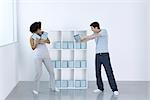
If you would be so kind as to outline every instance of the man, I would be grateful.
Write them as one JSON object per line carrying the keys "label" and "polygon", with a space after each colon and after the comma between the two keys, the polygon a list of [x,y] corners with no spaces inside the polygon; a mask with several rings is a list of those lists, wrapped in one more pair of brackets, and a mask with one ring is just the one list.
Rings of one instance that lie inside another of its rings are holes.
{"label": "man", "polygon": [[87,41],[95,39],[96,47],[96,55],[95,59],[96,75],[96,80],[98,89],[97,89],[93,91],[94,93],[103,92],[104,90],[101,74],[101,65],[103,64],[105,70],[107,75],[110,86],[114,94],[115,95],[119,95],[119,94],[116,82],[114,76],[110,60],[108,48],[108,37],[107,30],[103,29],[100,29],[100,26],[98,22],[94,22],[90,24],[91,28],[91,29],[94,33],[92,35],[86,36],[82,38],[81,37],[81,42],[87,42]]}

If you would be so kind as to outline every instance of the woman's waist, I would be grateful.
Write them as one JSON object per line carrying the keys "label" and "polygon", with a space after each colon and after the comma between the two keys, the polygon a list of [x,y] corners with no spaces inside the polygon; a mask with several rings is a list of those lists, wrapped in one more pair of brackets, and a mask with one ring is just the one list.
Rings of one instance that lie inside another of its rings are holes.
{"label": "woman's waist", "polygon": [[48,49],[46,48],[38,48],[38,47],[33,51],[36,53],[48,53]]}
{"label": "woman's waist", "polygon": [[36,49],[40,50],[39,49],[41,50],[46,49],[47,49],[47,46],[44,44],[38,44],[36,47]]}
{"label": "woman's waist", "polygon": [[38,44],[34,51],[34,52],[41,53],[48,53],[48,47],[47,49],[46,45],[40,45]]}
{"label": "woman's waist", "polygon": [[37,44],[37,47],[46,47],[46,44],[44,43],[41,43]]}
{"label": "woman's waist", "polygon": [[44,57],[49,57],[49,53],[48,50],[41,50],[35,49],[33,53],[35,55],[33,56]]}

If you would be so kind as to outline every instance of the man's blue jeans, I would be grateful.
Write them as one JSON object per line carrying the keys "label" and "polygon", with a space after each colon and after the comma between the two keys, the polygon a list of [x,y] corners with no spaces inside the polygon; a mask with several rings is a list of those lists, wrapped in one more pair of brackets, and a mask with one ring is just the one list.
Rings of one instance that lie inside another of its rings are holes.
{"label": "man's blue jeans", "polygon": [[95,60],[96,74],[96,80],[98,88],[99,89],[102,91],[104,90],[102,79],[101,74],[101,66],[103,63],[104,68],[106,72],[109,83],[111,88],[113,92],[116,91],[118,91],[117,85],[115,80],[111,64],[110,60],[109,53],[99,53],[97,54],[96,55]]}

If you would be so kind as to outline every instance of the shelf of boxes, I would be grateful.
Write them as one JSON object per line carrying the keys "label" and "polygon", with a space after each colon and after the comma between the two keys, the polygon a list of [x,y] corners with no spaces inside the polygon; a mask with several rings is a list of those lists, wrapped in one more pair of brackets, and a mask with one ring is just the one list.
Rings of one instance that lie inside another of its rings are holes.
{"label": "shelf of boxes", "polygon": [[76,34],[86,35],[86,31],[52,31],[50,32],[49,33],[49,38],[51,42],[51,43],[50,47],[48,44],[48,47],[50,52],[50,56],[52,60],[52,64],[55,69],[55,73],[56,85],[59,89],[85,89],[88,87],[87,74],[87,43],[79,43],[75,42],[74,37],[72,37]]}

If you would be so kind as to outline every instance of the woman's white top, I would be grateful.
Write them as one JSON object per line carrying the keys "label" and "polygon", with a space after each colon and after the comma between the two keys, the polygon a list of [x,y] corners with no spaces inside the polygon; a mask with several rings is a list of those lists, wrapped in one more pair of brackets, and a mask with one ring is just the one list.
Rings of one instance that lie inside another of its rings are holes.
{"label": "woman's white top", "polygon": [[[41,43],[37,44],[37,46],[33,52],[34,52],[34,57],[35,57],[38,58],[36,57],[41,58],[50,58],[49,55],[48,49],[45,43]],[[32,35],[32,37],[34,40],[39,39],[47,39],[48,38],[48,34],[49,33],[45,32],[40,36],[35,33]]]}

